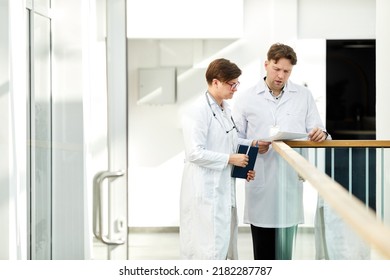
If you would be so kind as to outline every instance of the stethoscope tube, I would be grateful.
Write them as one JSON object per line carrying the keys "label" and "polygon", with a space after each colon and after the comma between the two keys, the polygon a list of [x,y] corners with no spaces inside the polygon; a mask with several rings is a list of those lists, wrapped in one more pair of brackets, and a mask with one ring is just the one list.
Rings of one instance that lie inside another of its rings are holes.
{"label": "stethoscope tube", "polygon": [[[234,130],[235,128],[238,133],[239,131],[232,116],[230,116],[231,121],[233,125],[233,127],[229,130],[227,130],[225,126],[222,123],[217,117],[215,112],[213,111],[209,98],[208,94],[212,95],[207,91],[206,90],[205,95],[206,99],[209,107],[214,117],[219,123],[224,130],[225,130],[226,134],[227,134],[233,130]],[[210,97],[214,98],[212,96]],[[222,107],[221,110],[223,110]]]}

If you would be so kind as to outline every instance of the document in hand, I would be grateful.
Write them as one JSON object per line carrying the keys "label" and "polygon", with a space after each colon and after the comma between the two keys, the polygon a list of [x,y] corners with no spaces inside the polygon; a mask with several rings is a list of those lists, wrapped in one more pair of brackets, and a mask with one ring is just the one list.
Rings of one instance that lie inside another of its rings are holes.
{"label": "document in hand", "polygon": [[307,133],[303,133],[287,132],[279,131],[279,132],[272,136],[264,139],[261,141],[270,142],[278,140],[290,140],[305,139],[308,137]]}
{"label": "document in hand", "polygon": [[253,170],[255,164],[258,151],[258,147],[242,145],[238,145],[237,153],[246,154],[249,156],[249,161],[247,166],[243,167],[233,166],[231,176],[237,178],[241,178],[245,179],[247,178],[247,174],[249,170]]}

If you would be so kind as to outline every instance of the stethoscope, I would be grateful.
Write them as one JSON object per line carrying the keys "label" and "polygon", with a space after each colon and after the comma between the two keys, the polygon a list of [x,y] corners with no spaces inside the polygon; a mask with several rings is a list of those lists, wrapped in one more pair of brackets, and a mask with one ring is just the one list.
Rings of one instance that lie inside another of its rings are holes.
{"label": "stethoscope", "polygon": [[[226,134],[227,134],[233,130],[234,130],[235,128],[238,133],[239,131],[236,125],[232,116],[230,118],[233,125],[233,127],[229,130],[227,130],[225,126],[222,123],[217,117],[215,112],[213,111],[209,98],[207,90],[205,94],[205,95],[207,102],[214,117],[219,123],[224,130],[225,130]],[[221,110],[223,110],[222,107]],[[212,95],[211,97],[213,98]]]}

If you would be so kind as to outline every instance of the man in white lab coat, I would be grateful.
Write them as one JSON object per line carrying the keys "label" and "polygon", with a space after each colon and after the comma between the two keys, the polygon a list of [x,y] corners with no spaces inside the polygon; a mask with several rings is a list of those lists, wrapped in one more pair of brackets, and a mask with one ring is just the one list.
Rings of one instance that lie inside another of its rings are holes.
{"label": "man in white lab coat", "polygon": [[255,166],[256,176],[255,180],[246,183],[245,192],[245,199],[244,222],[251,225],[254,259],[291,259],[293,246],[298,224],[304,223],[303,208],[303,184],[294,170],[286,166],[286,173],[280,171],[279,157],[270,144],[270,142],[262,141],[279,131],[289,132],[306,133],[309,140],[319,142],[324,141],[328,136],[321,119],[311,92],[305,87],[292,83],[289,79],[293,67],[297,62],[297,55],[291,47],[283,44],[274,44],[269,49],[265,63],[266,76],[251,88],[238,94],[235,98],[233,114],[239,133],[239,137],[247,139],[246,144],[259,144],[259,152]]}
{"label": "man in white lab coat", "polygon": [[[185,164],[183,174],[180,201],[180,250],[182,259],[222,260],[227,259],[237,259],[237,231],[238,224],[237,219],[235,178],[230,177],[232,165],[244,167],[248,164],[248,155],[236,153],[238,141],[237,130],[228,105],[225,99],[231,99],[236,91],[239,84],[238,78],[241,74],[241,70],[233,63],[225,59],[218,59],[211,62],[206,72],[206,78],[208,86],[207,92],[200,97],[186,115],[183,121],[183,130],[185,149]],[[249,170],[247,180],[252,180],[255,172]]]}

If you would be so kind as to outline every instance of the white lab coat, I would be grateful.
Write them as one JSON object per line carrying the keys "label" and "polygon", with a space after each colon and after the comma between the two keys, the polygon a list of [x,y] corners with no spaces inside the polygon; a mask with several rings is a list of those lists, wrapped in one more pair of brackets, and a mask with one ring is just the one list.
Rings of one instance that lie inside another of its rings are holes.
{"label": "white lab coat", "polygon": [[230,109],[224,100],[223,112],[209,95],[210,106],[203,94],[189,113],[183,119],[183,129],[185,149],[185,163],[182,181],[180,201],[180,233],[181,255],[182,259],[237,259],[237,230],[238,226],[236,208],[235,180],[231,176],[231,167],[228,163],[229,155],[235,152],[238,142],[237,133],[235,129],[227,133],[233,126]]}
{"label": "white lab coat", "polygon": [[[239,137],[247,139],[247,145],[255,139],[264,139],[268,137],[272,126],[277,125],[281,131],[306,133],[315,127],[324,128],[314,100],[310,91],[306,88],[290,82],[286,84],[282,98],[277,102],[270,93],[262,79],[257,85],[243,92],[238,92],[234,101],[233,116],[239,131]],[[283,168],[288,172],[283,172],[280,157],[271,147],[265,154],[258,154],[255,166],[256,176],[254,181],[246,182],[245,194],[244,222],[259,227],[281,228],[296,225],[304,222],[303,207],[303,184],[294,170],[286,163]],[[287,175],[282,177],[283,173]]]}

